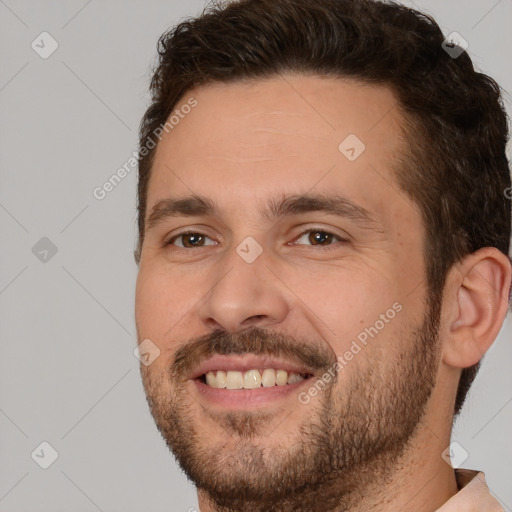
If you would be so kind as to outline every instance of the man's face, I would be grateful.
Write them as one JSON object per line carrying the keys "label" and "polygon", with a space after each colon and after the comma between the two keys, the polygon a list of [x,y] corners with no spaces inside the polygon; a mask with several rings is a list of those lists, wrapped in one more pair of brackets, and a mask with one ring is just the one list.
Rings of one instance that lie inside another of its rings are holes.
{"label": "man's face", "polygon": [[435,380],[439,354],[435,344],[435,319],[429,318],[423,256],[423,228],[419,210],[399,188],[394,173],[403,143],[396,100],[387,88],[327,78],[288,75],[249,83],[213,84],[188,92],[176,109],[192,96],[198,103],[158,144],[148,191],[146,221],[161,202],[201,197],[204,201],[180,201],[146,226],[136,293],[136,319],[139,342],[148,338],[160,349],[160,356],[148,366],[141,365],[144,384],[155,422],[183,468],[205,495],[225,506],[280,503],[281,510],[301,509],[290,502],[290,495],[301,496],[301,507],[323,485],[323,497],[346,495],[347,501],[399,457],[424,412]]}

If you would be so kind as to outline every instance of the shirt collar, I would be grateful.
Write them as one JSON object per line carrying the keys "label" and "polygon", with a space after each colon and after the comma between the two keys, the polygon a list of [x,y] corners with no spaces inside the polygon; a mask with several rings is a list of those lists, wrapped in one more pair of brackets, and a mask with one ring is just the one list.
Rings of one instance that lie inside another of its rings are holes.
{"label": "shirt collar", "polygon": [[492,496],[486,483],[484,473],[480,471],[459,468],[454,470],[457,484],[459,491],[440,508],[435,512],[504,512],[504,510],[496,499]]}

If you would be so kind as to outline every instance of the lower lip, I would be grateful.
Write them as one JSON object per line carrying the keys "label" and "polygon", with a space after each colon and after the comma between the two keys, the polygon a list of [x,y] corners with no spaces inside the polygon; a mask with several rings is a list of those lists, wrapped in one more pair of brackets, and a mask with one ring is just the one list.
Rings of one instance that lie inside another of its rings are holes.
{"label": "lower lip", "polygon": [[312,378],[308,378],[301,381],[283,386],[262,387],[254,389],[239,389],[233,390],[214,388],[207,385],[199,379],[192,380],[200,397],[210,403],[232,410],[252,408],[258,406],[263,407],[270,404],[293,396],[297,397],[298,392],[303,386],[307,386]]}

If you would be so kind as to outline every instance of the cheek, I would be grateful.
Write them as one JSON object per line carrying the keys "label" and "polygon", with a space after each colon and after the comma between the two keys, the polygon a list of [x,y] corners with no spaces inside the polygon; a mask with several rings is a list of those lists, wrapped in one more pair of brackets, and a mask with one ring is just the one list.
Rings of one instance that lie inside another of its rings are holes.
{"label": "cheek", "polygon": [[177,323],[176,315],[180,313],[176,311],[176,305],[171,301],[175,297],[168,279],[163,279],[154,271],[149,272],[141,268],[137,279],[135,299],[135,313],[138,343],[148,339],[158,347],[159,355],[149,366],[143,368],[146,384],[149,388],[150,394],[163,391],[169,384],[165,376],[176,347],[168,341],[174,334],[172,327]]}
{"label": "cheek", "polygon": [[150,270],[146,268],[150,265],[145,268],[141,268],[137,279],[135,299],[135,315],[139,337],[154,339],[155,343],[162,342],[172,329],[186,313],[188,304],[183,298],[175,283],[180,283],[179,288],[183,287],[179,279],[175,279],[171,276],[155,270],[153,266]]}
{"label": "cheek", "polygon": [[[330,272],[316,272],[311,267],[307,272],[289,273],[286,279],[287,284],[297,297],[296,306],[300,311],[297,317],[306,317],[326,339],[336,353],[343,353],[360,333],[379,322],[378,327],[381,327],[380,315],[385,315],[385,320],[393,316],[389,323],[398,315],[393,307],[394,303],[400,303],[400,295],[398,289],[390,285],[389,280],[384,278],[384,270],[364,268],[360,265],[350,264],[346,269],[333,267]],[[387,322],[384,329],[389,331]]]}
{"label": "cheek", "polygon": [[148,337],[148,333],[160,317],[159,312],[159,306],[162,288],[159,282],[154,279],[154,273],[146,271],[142,266],[139,271],[136,284],[135,303],[135,313],[137,326],[140,336],[144,337]]}
{"label": "cheek", "polygon": [[152,365],[167,367],[178,347],[192,336],[200,334],[200,324],[196,312],[207,291],[201,284],[204,280],[199,272],[190,272],[186,273],[177,268],[172,268],[154,261],[141,266],[137,278],[135,298],[135,312],[138,340],[141,341],[148,338],[159,348],[161,355]]}

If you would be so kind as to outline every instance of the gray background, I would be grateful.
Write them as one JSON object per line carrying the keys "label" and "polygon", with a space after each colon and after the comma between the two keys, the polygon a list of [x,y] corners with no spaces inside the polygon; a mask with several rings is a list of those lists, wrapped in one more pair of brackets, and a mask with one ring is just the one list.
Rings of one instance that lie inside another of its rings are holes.
{"label": "gray background", "polygon": [[[2,231],[0,282],[1,333],[0,376],[0,511],[186,511],[197,505],[195,492],[172,459],[148,412],[135,358],[134,289],[137,269],[132,254],[135,244],[135,169],[102,201],[93,198],[92,190],[101,185],[136,151],[138,124],[148,102],[147,87],[159,35],[185,16],[198,15],[204,1],[48,1],[0,0],[0,131],[1,151],[0,226]],[[507,511],[512,511],[511,461],[512,451],[512,362],[511,324],[509,319],[487,357],[452,436],[470,454],[462,466],[485,471],[489,485]],[[512,0],[446,1],[418,1],[414,4],[434,15],[447,34],[457,30],[467,41],[476,66],[496,79],[507,90],[512,92],[512,72],[510,66]],[[42,59],[30,46],[42,31],[48,31],[60,46],[48,59]],[[30,456],[43,440],[51,444],[58,453],[58,459],[45,471]],[[56,254],[40,252],[48,249],[48,241],[38,242],[46,236],[57,249]]]}

